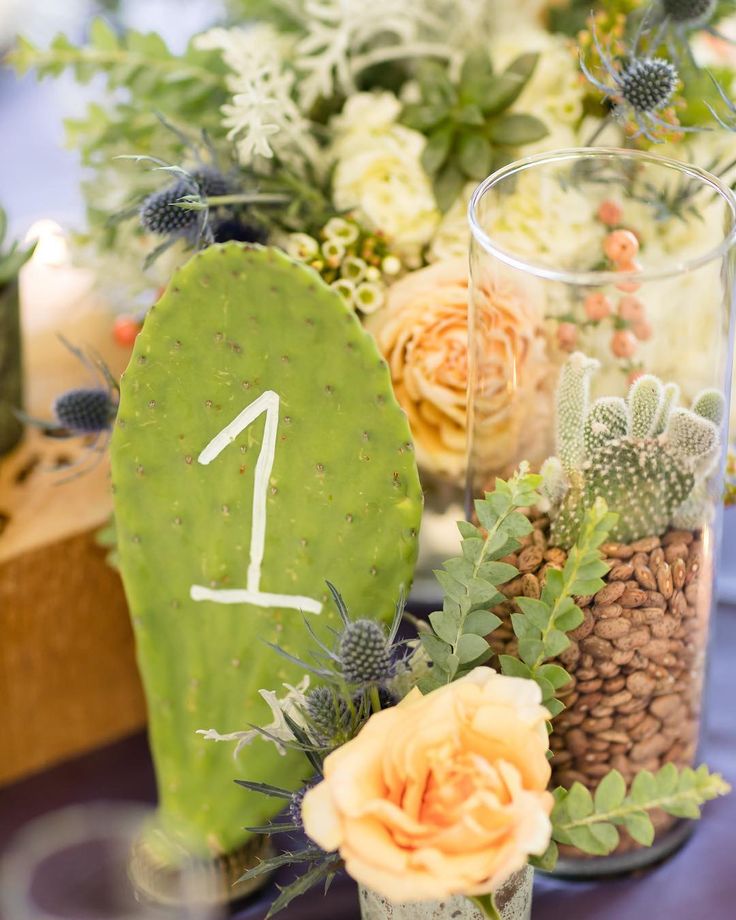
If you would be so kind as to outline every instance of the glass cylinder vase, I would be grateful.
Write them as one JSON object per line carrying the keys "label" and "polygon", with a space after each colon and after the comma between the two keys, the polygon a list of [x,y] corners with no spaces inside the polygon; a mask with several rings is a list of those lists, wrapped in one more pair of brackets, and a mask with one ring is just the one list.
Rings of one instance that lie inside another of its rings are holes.
{"label": "glass cylinder vase", "polygon": [[[520,576],[501,588],[507,599],[498,609],[504,623],[490,638],[495,651],[515,654],[517,646],[510,619],[517,596],[539,597],[549,567],[561,568],[578,535],[583,514],[601,496],[619,517],[601,551],[610,568],[596,596],[575,598],[585,617],[558,658],[573,678],[559,693],[567,708],[553,720],[553,783],[568,787],[577,780],[592,790],[613,767],[629,782],[640,770],[691,766],[697,758],[715,561],[718,553],[732,351],[736,203],[730,190],[713,176],[691,166],[639,151],[587,147],[534,156],[501,169],[478,187],[470,204],[471,249],[469,499],[492,488],[495,476],[507,477],[524,461],[543,473],[543,504],[529,511],[535,529],[508,561],[517,566]],[[659,813],[654,847],[643,850],[624,831],[615,854],[592,858],[562,847],[561,873],[589,876],[622,871],[662,858],[687,836],[689,824]]]}
{"label": "glass cylinder vase", "polygon": [[[370,889],[359,886],[359,897],[361,912],[361,920],[451,920],[485,920],[483,913],[470,899],[459,896],[453,896],[442,900],[396,903]],[[495,894],[495,900],[500,920],[531,920],[534,869],[527,865],[525,868],[511,876]]]}

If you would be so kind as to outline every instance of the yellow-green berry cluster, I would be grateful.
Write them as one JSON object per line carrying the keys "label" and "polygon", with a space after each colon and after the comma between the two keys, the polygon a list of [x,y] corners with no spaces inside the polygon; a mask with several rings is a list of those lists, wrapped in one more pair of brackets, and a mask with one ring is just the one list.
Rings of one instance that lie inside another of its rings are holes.
{"label": "yellow-green berry cluster", "polygon": [[289,255],[309,265],[355,309],[364,314],[374,313],[384,305],[386,289],[391,280],[402,272],[403,266],[399,258],[391,253],[385,236],[379,231],[369,231],[350,218],[332,217],[315,237],[304,233],[294,233],[289,236],[286,246]]}

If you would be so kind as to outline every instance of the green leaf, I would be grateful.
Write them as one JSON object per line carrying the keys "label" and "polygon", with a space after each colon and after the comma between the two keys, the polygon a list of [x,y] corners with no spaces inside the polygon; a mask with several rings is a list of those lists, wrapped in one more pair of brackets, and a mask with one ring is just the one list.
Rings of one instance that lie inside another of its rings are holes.
{"label": "green leaf", "polygon": [[464,621],[463,631],[467,633],[473,633],[482,636],[486,636],[493,632],[502,622],[499,617],[487,610],[474,610],[469,613]]}
{"label": "green leaf", "polygon": [[546,629],[549,624],[551,613],[550,608],[541,600],[521,596],[515,598],[515,602],[525,616],[540,630]]}
{"label": "green leaf", "polygon": [[[473,576],[473,565],[471,561],[465,558],[457,557],[443,562],[443,567],[451,576],[459,581],[464,582]],[[474,533],[465,543],[478,541],[478,538]],[[480,541],[481,545],[483,541]]]}
{"label": "green leaf", "polygon": [[482,46],[478,46],[470,51],[466,56],[463,62],[460,75],[460,83],[463,89],[486,83],[488,80],[493,78],[493,65],[489,54],[486,48]]}
{"label": "green leaf", "polygon": [[612,811],[620,806],[626,795],[626,784],[622,775],[617,770],[613,770],[603,778],[596,791],[594,797],[595,812],[607,812]]}
{"label": "green leaf", "polygon": [[421,643],[432,661],[436,664],[443,667],[447,670],[447,662],[452,650],[450,645],[435,636],[424,633],[421,636]]}
{"label": "green leaf", "polygon": [[472,103],[467,103],[460,108],[456,115],[456,120],[458,124],[476,127],[481,127],[485,125],[485,118],[479,106]]}
{"label": "green leaf", "polygon": [[539,56],[538,52],[522,55],[513,61],[505,71],[497,77],[487,93],[482,105],[483,110],[486,115],[494,115],[503,111],[513,104],[521,93],[531,77],[536,66]]}
{"label": "green leaf", "polygon": [[645,770],[637,773],[632,784],[631,791],[631,798],[634,803],[644,806],[657,797],[658,791],[658,787],[654,775],[650,772]]}
{"label": "green leaf", "polygon": [[455,127],[451,124],[442,124],[430,133],[425,147],[421,157],[422,164],[429,175],[433,176],[439,171],[448,158],[455,134]]}
{"label": "green leaf", "polygon": [[489,561],[482,564],[477,572],[480,576],[496,585],[504,584],[518,576],[518,569],[513,565],[496,561]]}
{"label": "green leaf", "polygon": [[547,849],[543,855],[539,857],[530,857],[530,863],[535,867],[547,871],[551,871],[554,869],[558,859],[558,848],[555,842],[551,840]]}
{"label": "green leaf", "polygon": [[653,843],[655,832],[652,822],[648,815],[644,812],[635,812],[624,817],[624,826],[634,840],[644,846],[649,846]]}
{"label": "green leaf", "polygon": [[503,920],[496,905],[493,892],[483,895],[470,896],[470,900],[476,905],[487,920]]}
{"label": "green leaf", "polygon": [[555,626],[564,632],[568,632],[575,629],[583,623],[584,619],[584,615],[581,610],[574,603],[571,608],[555,617]]}
{"label": "green leaf", "polygon": [[542,641],[537,638],[519,638],[518,643],[519,654],[522,660],[529,665],[533,666],[543,654],[544,648]]}
{"label": "green leaf", "polygon": [[522,614],[516,613],[512,613],[510,617],[513,629],[515,634],[519,639],[528,638],[539,639],[541,634],[539,628],[527,617]]}
{"label": "green leaf", "polygon": [[590,792],[580,782],[575,782],[570,789],[564,801],[565,808],[569,816],[572,820],[578,820],[590,816],[594,810],[594,803]]}
{"label": "green leaf", "polygon": [[464,634],[460,639],[456,648],[457,655],[461,664],[474,661],[484,655],[489,651],[490,647],[486,641],[480,636],[472,634]]}
{"label": "green leaf", "polygon": [[542,121],[534,116],[520,113],[513,113],[498,116],[490,123],[488,129],[488,135],[491,141],[498,144],[515,147],[536,142],[546,136],[548,132],[546,127]]}
{"label": "green leaf", "polygon": [[460,167],[468,177],[479,181],[488,176],[491,171],[493,152],[491,146],[485,137],[477,132],[466,132],[461,135],[458,146],[458,158]]}
{"label": "green leaf", "polygon": [[480,537],[481,535],[479,529],[469,521],[458,521],[457,526],[462,538],[466,539],[471,538]]}
{"label": "green leaf", "polygon": [[330,855],[322,862],[312,866],[292,883],[280,889],[278,897],[273,901],[266,916],[267,920],[286,907],[298,896],[305,893],[318,883],[324,881],[338,869],[340,861],[338,855]]}
{"label": "green leaf", "polygon": [[446,212],[455,202],[461,193],[466,181],[464,175],[452,162],[448,162],[442,169],[435,180],[434,187],[435,196],[439,207],[442,212]]}
{"label": "green leaf", "polygon": [[414,104],[405,106],[401,116],[401,122],[408,127],[421,133],[427,133],[447,119],[449,112],[448,106],[442,102],[434,105]]}
{"label": "green leaf", "polygon": [[101,51],[114,51],[118,49],[119,45],[117,36],[113,29],[102,18],[98,17],[93,20],[90,27],[90,42],[93,47]]}
{"label": "green leaf", "polygon": [[556,657],[569,647],[570,641],[564,633],[556,629],[552,629],[546,634],[544,642],[544,651],[545,657],[552,658]]}
{"label": "green leaf", "polygon": [[549,712],[552,719],[558,715],[566,708],[564,703],[556,698],[546,699],[544,705]]}
{"label": "green leaf", "polygon": [[531,677],[531,671],[529,667],[517,658],[509,655],[500,655],[499,660],[501,667],[502,673],[508,676],[527,678]]}
{"label": "green leaf", "polygon": [[565,669],[558,665],[554,664],[544,664],[537,669],[537,675],[546,679],[555,689],[559,689],[569,684],[571,679],[570,675]]}
{"label": "green leaf", "polygon": [[440,639],[447,643],[452,644],[456,641],[460,624],[460,618],[454,616],[446,610],[432,612],[429,617],[430,622],[434,631]]}
{"label": "green leaf", "polygon": [[437,580],[440,584],[446,596],[458,602],[466,595],[465,586],[447,572],[442,570],[435,570],[434,574]]}
{"label": "green leaf", "polygon": [[501,602],[503,597],[492,584],[480,578],[474,578],[468,586],[470,599],[473,605],[489,605]]}
{"label": "green leaf", "polygon": [[593,855],[601,856],[606,855],[610,852],[610,848],[594,833],[593,826],[585,825],[567,828],[567,833],[573,845],[584,852]]}

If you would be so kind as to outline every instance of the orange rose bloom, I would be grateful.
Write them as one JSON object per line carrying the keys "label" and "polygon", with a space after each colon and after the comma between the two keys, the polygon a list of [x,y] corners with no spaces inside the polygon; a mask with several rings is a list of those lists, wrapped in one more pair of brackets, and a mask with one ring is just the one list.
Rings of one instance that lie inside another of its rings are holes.
{"label": "orange rose bloom", "polygon": [[490,668],[477,668],[464,678],[423,696],[416,688],[397,707],[373,714],[358,736],[325,758],[324,781],[306,793],[301,811],[306,832],[323,850],[340,852],[350,876],[395,902],[430,900],[457,894],[470,896],[494,891],[525,864],[530,854],[542,855],[550,842],[552,797],[547,790],[549,779],[547,717],[538,686],[529,680],[499,675]]}
{"label": "orange rose bloom", "polygon": [[[388,363],[397,400],[408,415],[420,468],[458,480],[465,473],[467,449],[468,329],[469,268],[467,258],[453,258],[413,272],[389,287],[386,308],[371,316],[366,324]],[[548,373],[543,333],[543,289],[527,281],[525,287],[517,276],[481,277],[476,300],[477,318],[473,336],[478,358],[478,376],[476,382],[476,447],[483,470],[505,475],[521,459],[544,459],[550,446],[546,443],[548,404],[537,395]],[[527,449],[526,441],[539,437],[546,442],[541,452]]]}

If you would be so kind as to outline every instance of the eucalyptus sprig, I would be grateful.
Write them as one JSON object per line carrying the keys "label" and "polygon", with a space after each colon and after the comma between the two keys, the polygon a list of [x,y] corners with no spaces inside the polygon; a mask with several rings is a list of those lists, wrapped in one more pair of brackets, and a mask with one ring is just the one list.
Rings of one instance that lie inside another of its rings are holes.
{"label": "eucalyptus sprig", "polygon": [[434,572],[444,592],[443,610],[430,613],[431,633],[421,635],[421,641],[432,662],[431,672],[419,683],[424,692],[457,679],[491,657],[492,651],[485,637],[500,625],[501,619],[489,609],[505,599],[497,587],[511,580],[519,574],[515,566],[499,560],[520,547],[519,539],[532,531],[532,523],[520,510],[537,504],[541,497],[536,491],[542,480],[539,475],[529,473],[527,466],[522,466],[517,474],[507,481],[496,479],[496,489],[474,503],[480,527],[465,521],[458,524],[462,539],[462,556],[445,562],[442,570]]}
{"label": "eucalyptus sprig", "polygon": [[604,856],[614,851],[620,842],[618,827],[623,827],[636,842],[644,846],[652,845],[655,832],[649,812],[657,808],[677,818],[698,819],[703,803],[730,792],[730,786],[719,774],[711,773],[705,765],[679,770],[669,762],[655,773],[642,771],[636,775],[628,791],[622,775],[614,769],[604,777],[594,794],[577,781],[568,791],[560,787],[554,791],[555,802],[552,813],[553,839],[547,852],[537,863],[543,868],[552,868],[557,858],[557,843],[573,846],[591,855]]}
{"label": "eucalyptus sprig", "polygon": [[512,627],[518,640],[518,658],[508,655],[499,656],[502,674],[534,679],[542,689],[543,703],[553,717],[564,709],[564,704],[555,697],[555,691],[569,683],[571,677],[562,666],[545,662],[558,657],[571,643],[566,633],[578,627],[584,621],[583,613],[574,601],[574,597],[594,594],[604,586],[603,576],[610,568],[602,559],[599,549],[619,516],[608,511],[604,499],[598,498],[592,508],[586,512],[577,542],[571,549],[562,570],[549,568],[546,573],[545,582],[540,598],[516,597],[515,602],[521,612],[511,614]]}
{"label": "eucalyptus sprig", "polygon": [[446,66],[432,61],[425,61],[417,68],[420,101],[405,106],[402,116],[403,123],[427,136],[428,140],[422,158],[423,165],[434,181],[435,193],[440,208],[445,211],[456,199],[466,182],[480,180],[510,160],[518,147],[540,140],[548,133],[545,124],[535,116],[509,111],[533,75],[539,55],[532,52],[519,56],[501,73],[496,74],[487,51],[479,48],[466,56],[457,84],[451,80]]}

